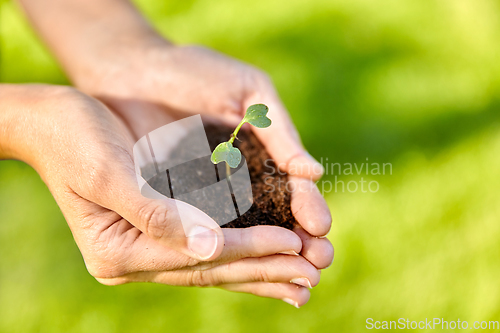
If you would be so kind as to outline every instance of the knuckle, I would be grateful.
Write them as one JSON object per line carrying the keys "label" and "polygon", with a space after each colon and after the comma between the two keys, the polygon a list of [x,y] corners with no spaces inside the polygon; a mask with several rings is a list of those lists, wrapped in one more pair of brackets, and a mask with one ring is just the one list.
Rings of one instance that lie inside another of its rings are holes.
{"label": "knuckle", "polygon": [[159,205],[154,203],[149,203],[144,206],[140,214],[143,220],[145,233],[150,237],[154,239],[160,239],[165,237],[168,232],[166,226],[168,225],[165,223],[169,218],[169,209],[163,205]]}
{"label": "knuckle", "polygon": [[213,286],[216,284],[210,271],[198,270],[192,270],[188,275],[188,285],[194,286],[205,287]]}
{"label": "knuckle", "polygon": [[253,273],[253,277],[252,278],[256,281],[267,282],[271,282],[270,276],[269,273],[264,265],[260,265]]}
{"label": "knuckle", "polygon": [[97,189],[101,189],[106,187],[112,183],[112,177],[108,171],[111,169],[109,164],[110,163],[103,159],[94,159],[87,167],[87,174],[86,176],[91,185],[91,188]]}
{"label": "knuckle", "polygon": [[[94,158],[83,165],[85,172],[85,180],[89,185],[88,190],[94,195],[98,196],[108,194],[116,187],[116,184],[119,179],[118,175],[124,177],[133,176],[135,173],[133,159],[128,151],[118,145],[111,145],[106,146],[103,145],[98,147],[94,146],[88,146],[86,150],[91,152]],[[115,166],[119,164],[119,169]]]}

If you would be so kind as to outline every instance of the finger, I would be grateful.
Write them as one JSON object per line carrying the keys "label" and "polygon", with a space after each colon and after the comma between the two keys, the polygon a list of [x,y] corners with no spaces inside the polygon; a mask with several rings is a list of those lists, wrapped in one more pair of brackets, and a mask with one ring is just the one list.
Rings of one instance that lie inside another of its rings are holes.
{"label": "finger", "polygon": [[299,226],[293,229],[302,240],[303,244],[302,250],[300,254],[316,267],[316,268],[321,269],[328,268],[332,264],[334,257],[334,250],[333,246],[330,241],[326,238],[320,238],[312,236]]}
{"label": "finger", "polygon": [[132,168],[128,169],[119,165],[115,165],[112,172],[106,172],[100,175],[95,184],[95,189],[90,200],[117,213],[150,238],[160,244],[198,260],[213,260],[221,254],[224,242],[224,236],[218,224],[204,212],[190,205],[180,201],[167,198],[156,192],[156,199],[147,198],[142,195]]}
{"label": "finger", "polygon": [[323,175],[324,170],[322,165],[318,162],[304,149],[297,131],[291,120],[289,115],[274,89],[271,83],[265,83],[260,85],[258,92],[253,94],[246,99],[244,104],[245,110],[249,105],[260,103],[266,104],[269,108],[268,116],[272,121],[271,127],[267,128],[257,128],[252,126],[252,129],[281,170],[292,175],[317,180]]}
{"label": "finger", "polygon": [[231,284],[220,285],[221,288],[229,291],[253,294],[253,295],[270,298],[280,299],[289,304],[298,308],[306,304],[310,297],[310,292],[307,288],[287,283],[278,283],[254,282],[253,283]]}
{"label": "finger", "polygon": [[315,286],[319,283],[320,273],[315,267],[306,260],[299,256],[275,255],[259,258],[246,258],[233,262],[224,264],[208,269],[197,269],[196,267],[172,271],[154,272],[140,272],[132,273],[116,279],[106,279],[106,284],[110,284],[132,282],[152,282],[170,285],[189,286],[215,286],[225,284],[243,283],[252,282],[292,283],[306,287],[311,288]]}
{"label": "finger", "polygon": [[245,258],[258,257],[262,257],[274,254],[286,254],[299,256],[302,246],[302,242],[299,236],[291,230],[275,226],[267,226],[262,225],[248,228],[235,229],[223,228],[225,243],[223,253],[214,261],[217,263],[222,263],[234,261]]}
{"label": "finger", "polygon": [[315,184],[310,180],[294,176],[289,176],[288,180],[289,188],[291,192],[291,210],[298,223],[310,234],[317,237],[326,235],[330,231],[332,219],[330,211],[324,199]]}
{"label": "finger", "polygon": [[290,230],[274,226],[258,226],[241,229],[223,229],[225,244],[222,254],[213,262],[201,262],[186,255],[168,248],[153,241],[145,234],[138,235],[132,230],[127,230],[122,234],[119,229],[124,227],[117,223],[115,225],[106,229],[103,234],[105,238],[107,233],[121,236],[120,244],[131,244],[116,262],[114,267],[115,277],[141,271],[160,271],[175,270],[197,265],[198,269],[208,269],[229,262],[245,258],[266,256],[280,253],[298,256],[302,246],[302,241],[296,233]]}

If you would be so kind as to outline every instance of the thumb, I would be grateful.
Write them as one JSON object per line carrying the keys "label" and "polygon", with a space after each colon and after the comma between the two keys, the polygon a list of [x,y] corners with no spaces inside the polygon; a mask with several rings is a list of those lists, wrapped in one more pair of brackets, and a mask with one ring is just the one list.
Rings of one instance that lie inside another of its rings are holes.
{"label": "thumb", "polygon": [[172,249],[198,260],[208,261],[216,258],[221,254],[224,244],[224,238],[223,233],[219,225],[205,213],[197,208],[181,201],[168,198],[150,188],[148,192],[155,194],[149,198],[143,197],[133,176],[128,175],[128,182],[123,182],[124,177],[116,177],[122,181],[114,184],[121,184],[119,189],[114,189],[113,193],[104,193],[99,200],[102,205],[109,209],[113,210],[142,232],[155,241]]}
{"label": "thumb", "polygon": [[245,108],[253,104],[262,103],[266,104],[269,108],[268,117],[272,120],[272,124],[270,128],[261,128],[251,127],[256,136],[257,136],[276,163],[279,169],[291,175],[316,180],[322,177],[324,171],[323,166],[318,162],[304,149],[297,131],[287,111],[272,87],[265,85],[260,90],[248,96],[244,104]]}

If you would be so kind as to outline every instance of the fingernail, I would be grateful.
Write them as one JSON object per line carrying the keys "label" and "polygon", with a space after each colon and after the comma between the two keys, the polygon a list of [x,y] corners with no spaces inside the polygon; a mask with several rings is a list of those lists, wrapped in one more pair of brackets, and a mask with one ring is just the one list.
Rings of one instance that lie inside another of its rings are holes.
{"label": "fingernail", "polygon": [[304,278],[295,278],[290,281],[290,283],[293,283],[301,286],[306,287],[310,289],[312,289],[312,286],[309,280],[310,279]]}
{"label": "fingernail", "polygon": [[278,253],[281,254],[290,255],[299,256],[299,255],[296,251],[292,250],[287,250],[289,251],[285,251]]}
{"label": "fingernail", "polygon": [[282,300],[287,303],[297,308],[299,308],[298,302],[295,301],[291,299],[287,298],[283,298]]}
{"label": "fingernail", "polygon": [[188,247],[190,251],[203,260],[210,258],[215,252],[217,248],[217,234],[212,230],[202,226],[195,226],[189,230],[188,235]]}

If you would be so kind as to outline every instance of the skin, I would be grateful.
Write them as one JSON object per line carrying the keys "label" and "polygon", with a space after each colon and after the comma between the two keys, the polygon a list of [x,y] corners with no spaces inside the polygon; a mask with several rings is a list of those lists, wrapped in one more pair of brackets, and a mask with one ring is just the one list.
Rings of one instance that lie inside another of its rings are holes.
{"label": "skin", "polygon": [[[296,307],[306,304],[310,295],[307,287],[319,284],[320,270],[330,265],[333,259],[333,247],[325,236],[330,229],[331,219],[328,207],[312,182],[321,176],[323,168],[303,149],[298,135],[270,79],[260,70],[205,48],[190,46],[175,46],[157,34],[126,0],[22,0],[22,4],[37,30],[62,64],[74,84],[83,92],[100,100],[89,97],[74,89],[57,87],[2,86],[2,110],[11,110],[0,118],[8,127],[18,129],[0,137],[4,158],[16,158],[26,161],[38,171],[51,190],[68,222],[90,272],[99,282],[110,285],[142,281],[191,286],[219,286],[229,290],[285,300]],[[294,232],[279,227],[261,226],[244,229],[222,230],[206,215],[192,207],[193,220],[200,221],[217,236],[217,247],[211,256],[202,259],[190,250],[170,199],[161,201],[146,199],[140,195],[135,178],[131,150],[133,142],[150,131],[189,114],[200,113],[208,119],[236,126],[250,104],[263,103],[270,107],[268,115],[273,121],[272,127],[267,129],[251,128],[283,171],[295,171],[289,179],[301,189],[292,193],[292,211],[300,225]],[[29,133],[27,126],[34,127],[33,135],[21,138],[12,133]],[[35,151],[29,143],[30,137],[33,142],[47,146]]]}

